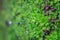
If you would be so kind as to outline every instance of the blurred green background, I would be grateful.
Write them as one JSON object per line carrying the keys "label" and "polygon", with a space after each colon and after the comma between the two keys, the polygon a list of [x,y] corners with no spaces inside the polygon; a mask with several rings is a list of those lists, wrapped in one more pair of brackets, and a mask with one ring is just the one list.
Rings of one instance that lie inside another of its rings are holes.
{"label": "blurred green background", "polygon": [[[60,3],[59,2],[60,0],[48,0],[48,2],[46,2],[47,4],[51,5],[55,8],[58,9],[54,12],[50,11],[50,13],[53,15],[46,16],[44,16],[44,7],[45,5],[44,0],[3,0],[2,3],[3,1],[3,5],[0,6],[4,7],[0,10],[0,40],[43,40],[42,36],[44,35],[42,30],[46,29],[49,30],[50,26],[53,25],[54,25],[55,29],[50,35],[46,36],[46,40],[60,40],[60,21],[57,22],[55,23],[57,24],[53,24],[49,22],[49,20],[51,17],[52,16],[52,18],[55,18],[58,12],[59,14],[60,12]],[[11,21],[12,23],[9,27],[6,23],[6,21]],[[17,24],[20,23],[19,25]],[[19,16],[18,14],[19,12]],[[60,20],[60,16],[59,19]]]}

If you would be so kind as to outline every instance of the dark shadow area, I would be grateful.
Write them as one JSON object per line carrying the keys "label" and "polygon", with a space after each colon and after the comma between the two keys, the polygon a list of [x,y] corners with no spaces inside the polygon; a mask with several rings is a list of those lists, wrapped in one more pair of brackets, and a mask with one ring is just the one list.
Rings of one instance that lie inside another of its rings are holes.
{"label": "dark shadow area", "polygon": [[3,8],[3,1],[5,0],[0,0],[0,12]]}

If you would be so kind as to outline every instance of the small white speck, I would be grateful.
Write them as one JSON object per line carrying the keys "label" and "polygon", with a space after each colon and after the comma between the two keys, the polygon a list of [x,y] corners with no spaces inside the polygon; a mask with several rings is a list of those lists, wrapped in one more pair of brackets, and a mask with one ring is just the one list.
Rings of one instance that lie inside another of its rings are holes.
{"label": "small white speck", "polygon": [[9,26],[12,25],[12,21],[7,21],[7,25]]}
{"label": "small white speck", "polygon": [[7,23],[12,24],[12,22],[10,21]]}

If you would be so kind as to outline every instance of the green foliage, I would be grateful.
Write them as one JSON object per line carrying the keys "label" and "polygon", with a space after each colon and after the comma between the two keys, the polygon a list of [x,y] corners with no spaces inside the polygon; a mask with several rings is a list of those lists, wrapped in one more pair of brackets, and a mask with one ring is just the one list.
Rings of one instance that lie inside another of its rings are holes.
{"label": "green foliage", "polygon": [[[8,40],[31,40],[31,39],[34,40],[35,39],[35,40],[42,40],[43,38],[42,37],[45,34],[43,32],[44,29],[50,30],[49,29],[52,24],[52,23],[49,22],[49,19],[52,17],[52,18],[56,18],[57,13],[59,13],[59,11],[60,9],[59,9],[60,6],[59,6],[59,4],[57,0],[52,0],[52,1],[50,1],[48,0],[48,2],[47,2],[49,5],[52,5],[52,7],[56,8],[57,10],[55,12],[53,12],[50,10],[50,12],[52,15],[49,15],[49,16],[44,16],[45,12],[44,12],[44,6],[45,6],[44,0],[6,0],[4,1],[4,10],[2,12],[0,17],[1,17],[3,23],[5,23],[5,21],[8,21],[11,20],[14,23],[9,27],[8,26],[4,24],[4,26],[3,27],[7,27],[5,29],[7,29],[8,31],[6,31],[7,32],[7,38]],[[50,35],[47,36],[46,37],[47,40],[57,40],[58,39],[59,40],[60,37],[59,34],[60,35],[59,32],[60,32],[59,30],[59,28],[58,28],[59,26],[58,26],[59,25],[59,22],[57,22],[55,25],[53,24],[56,28]],[[17,13],[21,13],[19,15],[15,16]],[[18,22],[21,22],[21,24],[20,25],[18,25]],[[4,19],[2,19],[4,15]],[[0,26],[1,26],[2,24]],[[1,20],[0,20],[1,21]],[[50,25],[51,24],[51,25]],[[57,31],[58,30],[58,31]],[[57,32],[58,32],[58,33]],[[59,36],[59,37],[58,37]]]}

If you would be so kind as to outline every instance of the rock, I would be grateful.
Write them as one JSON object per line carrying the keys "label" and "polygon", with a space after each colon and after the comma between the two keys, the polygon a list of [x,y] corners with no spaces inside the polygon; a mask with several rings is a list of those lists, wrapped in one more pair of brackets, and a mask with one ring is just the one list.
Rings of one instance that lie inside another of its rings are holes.
{"label": "rock", "polygon": [[13,25],[12,24],[12,21],[6,21],[6,25],[9,26]]}
{"label": "rock", "polygon": [[52,12],[55,12],[56,10],[56,8],[51,8]]}
{"label": "rock", "polygon": [[48,30],[43,30],[44,34],[45,35],[49,35],[50,33],[50,31]]}
{"label": "rock", "polygon": [[51,6],[50,5],[46,5],[44,8],[45,11],[49,11],[51,8]]}
{"label": "rock", "polygon": [[58,21],[58,19],[54,18],[56,19],[52,19],[51,17],[50,22],[54,24]]}

